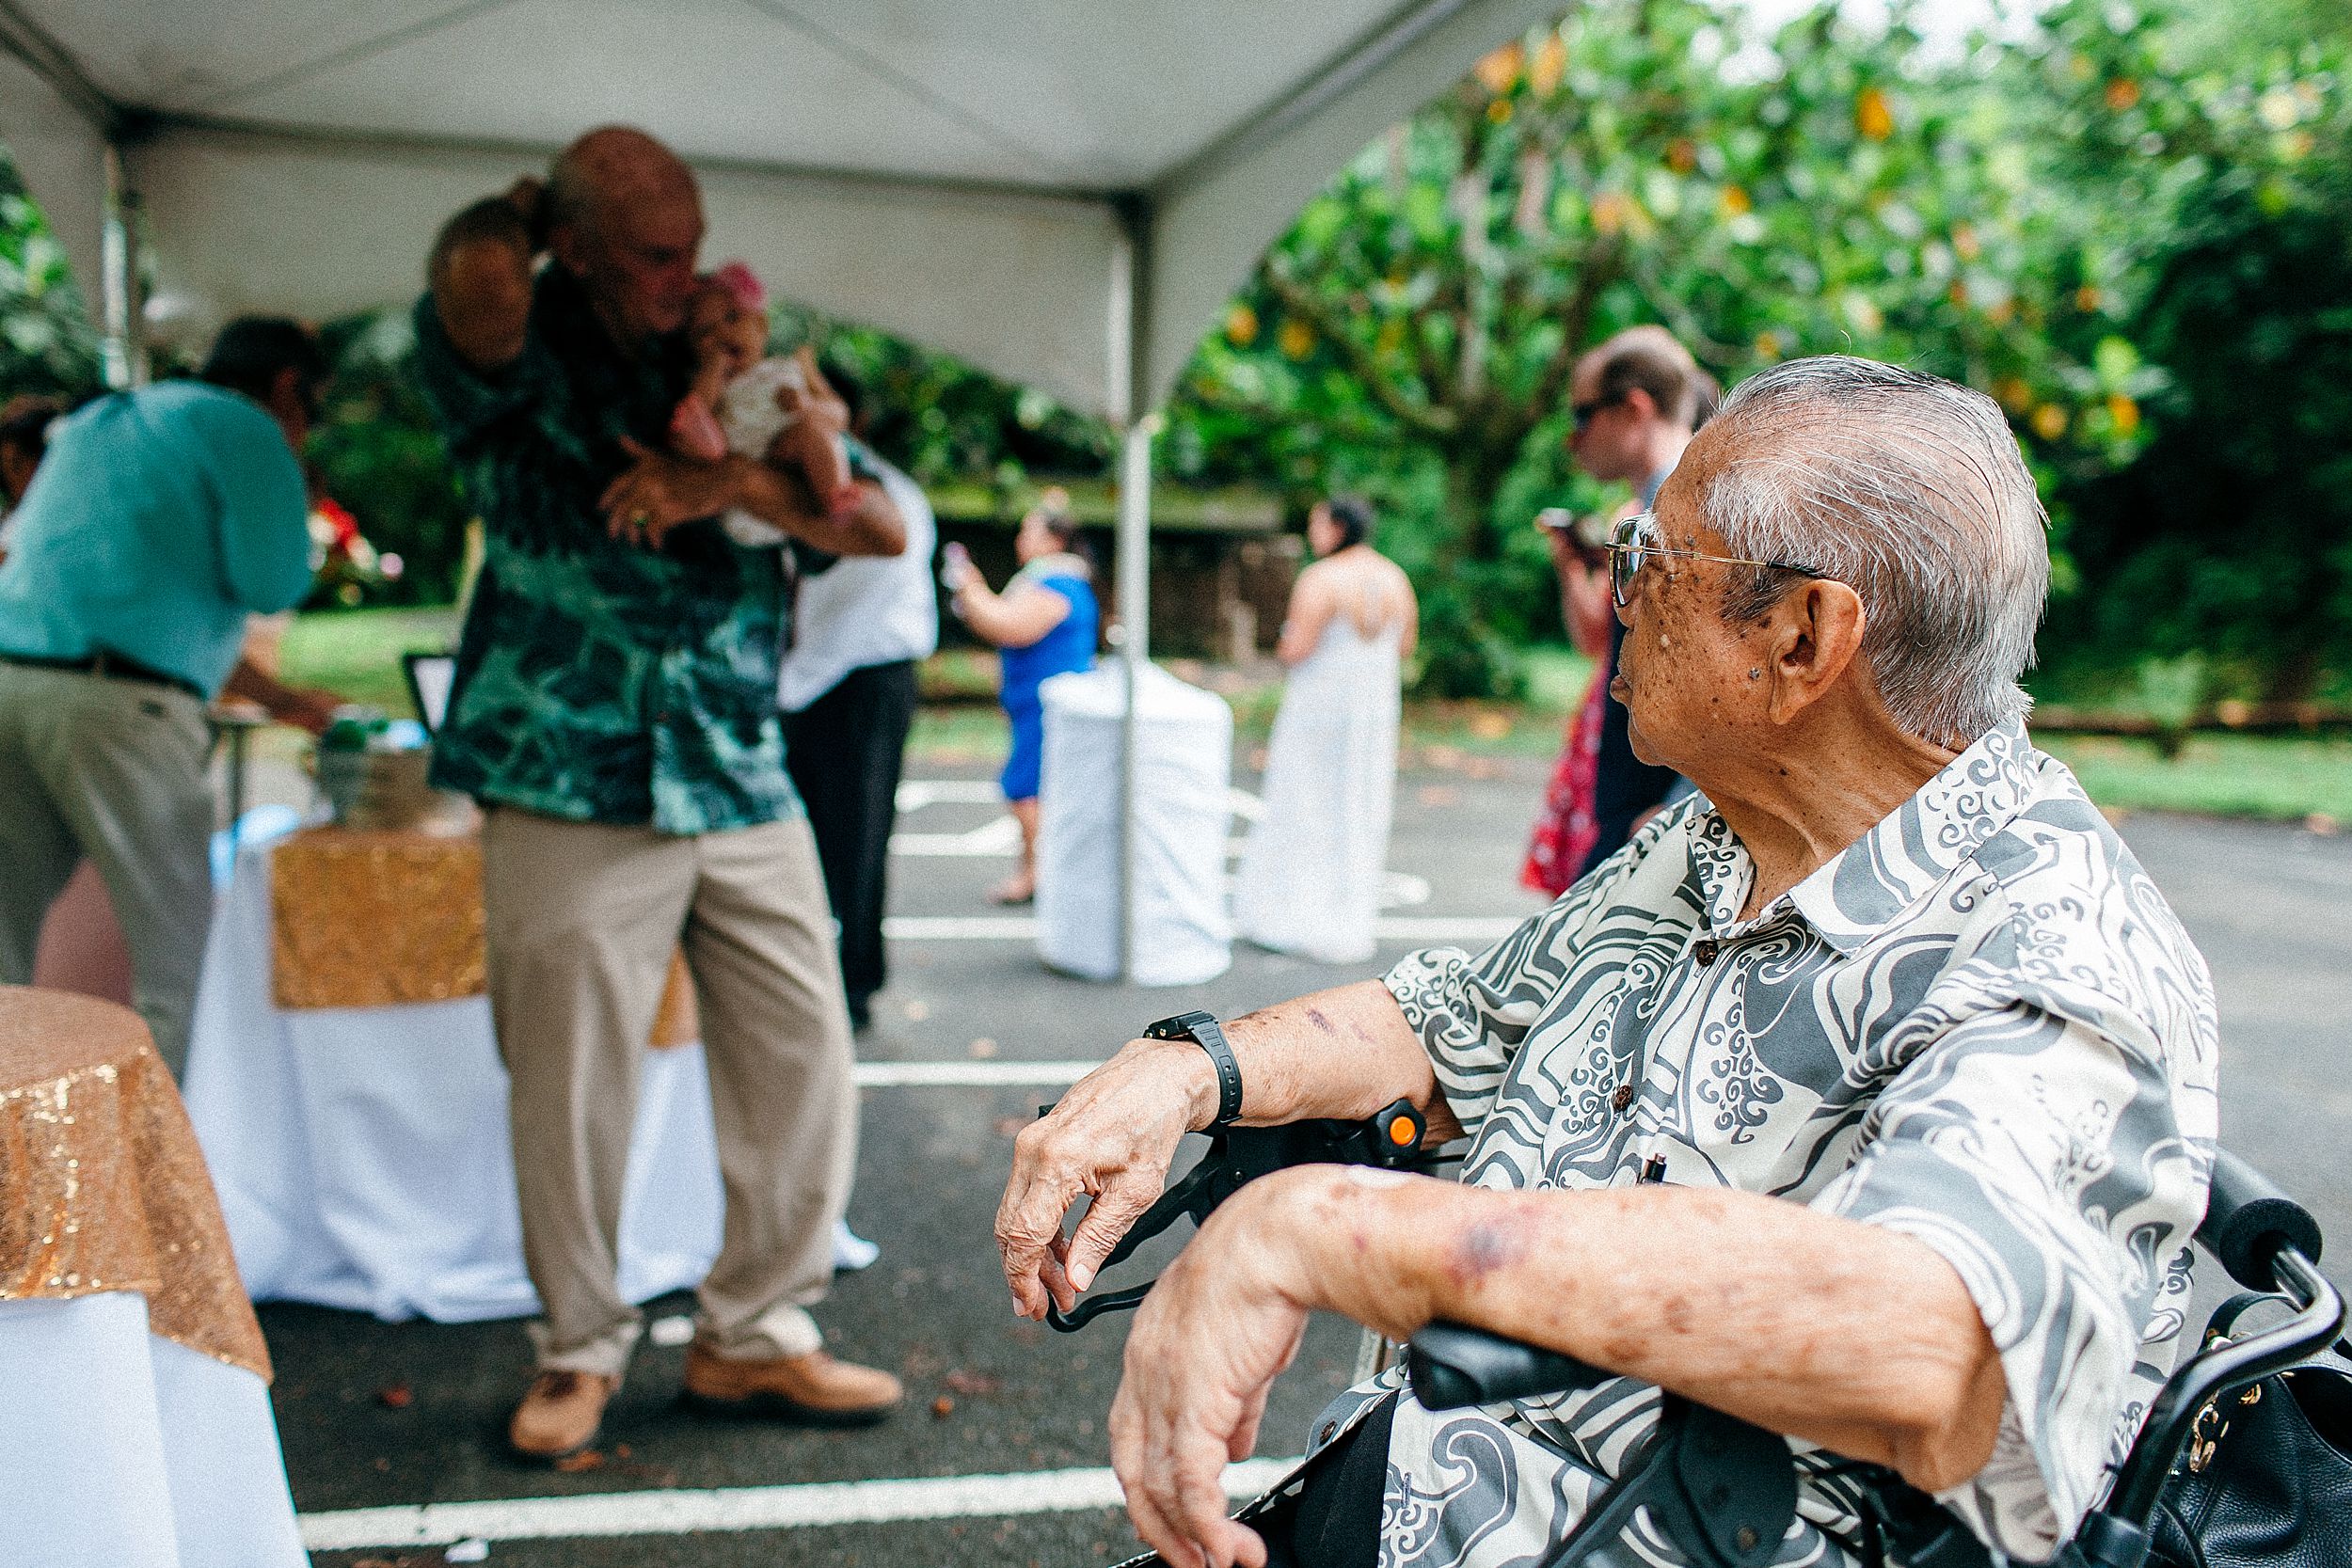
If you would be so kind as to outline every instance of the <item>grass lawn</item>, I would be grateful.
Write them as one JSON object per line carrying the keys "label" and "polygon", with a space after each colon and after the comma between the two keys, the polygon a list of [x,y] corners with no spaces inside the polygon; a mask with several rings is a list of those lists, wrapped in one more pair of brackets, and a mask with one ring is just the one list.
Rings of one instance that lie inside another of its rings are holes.
{"label": "grass lawn", "polygon": [[[2074,768],[2092,798],[2106,807],[2290,820],[2319,816],[2352,825],[2352,738],[2200,734],[2176,761],[2164,761],[2147,740],[2038,733],[2036,742]],[[457,632],[453,610],[444,608],[314,613],[297,617],[281,648],[284,677],[297,684],[322,686],[399,716],[411,712],[398,655],[450,647]],[[1530,652],[1530,700],[1524,704],[1411,702],[1405,712],[1407,754],[1433,761],[1455,756],[1547,759],[1558,753],[1565,717],[1584,692],[1591,662],[1565,649],[1539,648]],[[958,694],[966,701],[925,705],[916,720],[910,746],[917,754],[946,762],[988,762],[1001,757],[1006,742],[1003,717],[983,696],[993,677],[988,656],[964,649],[939,656],[924,673],[926,694]],[[1263,744],[1279,699],[1279,672],[1269,664],[1261,671],[1206,673],[1234,705],[1241,758]]]}
{"label": "grass lawn", "polygon": [[2318,816],[2352,825],[2352,738],[2222,734],[2192,736],[2178,760],[2163,760],[2151,741],[2115,736],[2036,734],[2036,743],[2073,768],[2094,800],[2108,808],[2167,810],[2215,816],[2296,820]]}
{"label": "grass lawn", "polygon": [[280,645],[280,675],[290,684],[321,687],[342,695],[347,701],[373,705],[393,717],[415,717],[399,658],[409,651],[440,652],[453,646],[458,628],[454,609],[439,608],[314,612],[297,616]]}

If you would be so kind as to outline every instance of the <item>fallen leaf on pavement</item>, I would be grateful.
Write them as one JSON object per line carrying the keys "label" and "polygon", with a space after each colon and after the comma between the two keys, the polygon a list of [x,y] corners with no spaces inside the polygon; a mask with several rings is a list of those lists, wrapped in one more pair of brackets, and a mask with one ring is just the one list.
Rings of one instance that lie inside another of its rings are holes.
{"label": "fallen leaf on pavement", "polygon": [[930,1407],[930,1413],[935,1419],[943,1419],[951,1414],[955,1407],[955,1402],[949,1397],[943,1395],[933,1401]]}
{"label": "fallen leaf on pavement", "polygon": [[379,1402],[386,1407],[396,1410],[409,1408],[414,1402],[413,1389],[405,1383],[395,1383],[379,1387],[376,1397]]}
{"label": "fallen leaf on pavement", "polygon": [[606,1462],[604,1454],[598,1450],[590,1449],[554,1460],[553,1467],[561,1473],[573,1474],[588,1472],[602,1467]]}

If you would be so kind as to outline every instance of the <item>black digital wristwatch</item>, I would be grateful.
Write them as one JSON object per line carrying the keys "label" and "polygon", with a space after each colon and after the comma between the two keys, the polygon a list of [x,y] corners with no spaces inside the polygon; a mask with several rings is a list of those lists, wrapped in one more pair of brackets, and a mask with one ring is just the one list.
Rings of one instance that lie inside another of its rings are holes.
{"label": "black digital wristwatch", "polygon": [[1219,1104],[1212,1126],[1229,1125],[1239,1116],[1244,1094],[1239,1065],[1216,1017],[1207,1011],[1192,1011],[1162,1019],[1145,1027],[1144,1037],[1161,1040],[1189,1039],[1200,1045],[1214,1064],[1219,1086]]}

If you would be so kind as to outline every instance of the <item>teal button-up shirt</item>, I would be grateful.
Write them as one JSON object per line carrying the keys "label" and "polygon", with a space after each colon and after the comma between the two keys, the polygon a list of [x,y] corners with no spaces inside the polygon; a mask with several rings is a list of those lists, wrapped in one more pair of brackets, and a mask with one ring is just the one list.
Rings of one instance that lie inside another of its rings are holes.
{"label": "teal button-up shirt", "polygon": [[429,296],[416,307],[417,376],[438,419],[467,496],[484,518],[488,546],[461,640],[450,709],[436,740],[435,783],[482,800],[557,816],[691,834],[750,826],[796,814],[800,804],[787,775],[774,692],[789,609],[779,551],[735,546],[713,519],[675,529],[659,551],[610,538],[596,500],[629,463],[620,436],[658,447],[691,371],[682,335],[660,340],[641,360],[623,356],[596,321],[577,282],[552,267],[537,281],[524,354],[497,376],[477,374],[448,342]]}
{"label": "teal button-up shirt", "polygon": [[103,652],[118,655],[215,695],[235,664],[248,612],[273,613],[297,603],[311,583],[307,497],[301,469],[279,426],[263,408],[239,393],[198,382],[172,381],[99,398],[51,427],[41,466],[13,519],[8,561],[0,568],[0,653],[48,658],[82,658]]}

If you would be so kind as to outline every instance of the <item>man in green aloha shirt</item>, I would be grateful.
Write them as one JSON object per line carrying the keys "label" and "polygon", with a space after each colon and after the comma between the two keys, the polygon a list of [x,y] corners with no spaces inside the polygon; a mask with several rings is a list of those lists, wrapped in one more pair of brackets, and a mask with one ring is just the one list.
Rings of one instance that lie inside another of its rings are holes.
{"label": "man in green aloha shirt", "polygon": [[845,1207],[855,1138],[849,1028],[819,865],[784,761],[774,694],[789,613],[785,562],[729,542],[715,516],[739,507],[783,529],[799,547],[837,555],[892,555],[903,548],[903,521],[870,474],[826,504],[793,467],[841,431],[843,411],[818,385],[770,459],[693,463],[658,449],[691,370],[683,330],[704,225],[694,177],[675,155],[640,131],[610,126],[580,138],[558,159],[544,187],[533,179],[455,214],[437,240],[418,312],[418,373],[489,541],[434,764],[436,781],[482,801],[491,1002],[512,1088],[512,1127],[527,1262],[546,1316],[532,1327],[539,1369],[508,1433],[518,1452],[554,1459],[592,1444],[643,1322],[616,1287],[617,1233],[638,1071],[674,945],[682,942],[700,1002],[721,1163],[729,1197],[723,1249],[704,1283],[686,1389],[699,1402],[845,1424],[879,1418],[902,1396],[896,1378],[828,1356],[807,1310],[830,1282],[832,1227]]}

